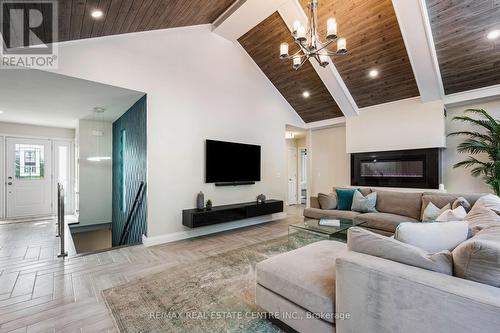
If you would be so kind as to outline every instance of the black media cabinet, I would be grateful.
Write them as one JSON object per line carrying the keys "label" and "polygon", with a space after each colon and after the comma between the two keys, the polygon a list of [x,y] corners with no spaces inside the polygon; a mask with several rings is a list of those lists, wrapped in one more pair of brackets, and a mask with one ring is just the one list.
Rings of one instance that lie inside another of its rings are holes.
{"label": "black media cabinet", "polygon": [[279,200],[267,200],[263,203],[252,202],[218,206],[211,207],[213,208],[209,210],[205,209],[193,209],[183,210],[183,225],[188,227],[193,228],[227,222],[244,219],[266,215],[283,212],[284,202]]}

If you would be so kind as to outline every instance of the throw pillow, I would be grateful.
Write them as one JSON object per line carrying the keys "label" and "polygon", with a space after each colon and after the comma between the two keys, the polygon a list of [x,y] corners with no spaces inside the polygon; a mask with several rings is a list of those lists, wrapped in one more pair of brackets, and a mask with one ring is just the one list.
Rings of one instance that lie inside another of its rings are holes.
{"label": "throw pillow", "polygon": [[356,190],[357,189],[336,189],[337,196],[338,200],[337,207],[338,210],[351,210],[353,199],[354,194]]}
{"label": "throw pillow", "polygon": [[442,213],[435,221],[442,222],[458,221],[462,221],[466,218],[467,213],[464,207],[460,206],[456,207],[458,208],[453,209],[449,209]]}
{"label": "throw pillow", "polygon": [[459,221],[455,222],[433,223],[418,223],[406,222],[402,223],[396,228],[395,239],[407,244],[415,246],[432,253],[446,250],[450,251],[463,242],[467,240],[469,232],[469,226],[467,222],[463,221]]}
{"label": "throw pillow", "polygon": [[431,202],[429,202],[429,203],[425,209],[423,214],[422,221],[426,222],[430,221],[434,221],[446,210],[451,208],[451,204],[448,204],[442,208],[441,209],[437,207]]}
{"label": "throw pillow", "polygon": [[500,284],[500,226],[490,226],[478,232],[476,236],[461,244],[453,251],[454,275],[458,277],[493,286],[499,288]]}
{"label": "throw pillow", "polygon": [[468,222],[470,227],[472,231],[472,235],[476,234],[481,230],[489,226],[500,225],[500,217],[496,212],[491,209],[476,203],[468,214],[465,218],[465,221]]}
{"label": "throw pillow", "polygon": [[476,201],[475,205],[480,205],[490,209],[494,211],[495,213],[500,214],[500,198],[497,196],[493,194],[490,194],[483,196]]}
{"label": "throw pillow", "polygon": [[337,195],[334,193],[327,194],[319,193],[318,196],[318,201],[321,209],[326,210],[333,210],[337,208]]}
{"label": "throw pillow", "polygon": [[447,251],[431,254],[415,246],[403,243],[395,239],[383,236],[358,227],[353,227],[348,230],[347,246],[349,250],[374,256],[425,269],[451,275],[453,267],[451,252]]}
{"label": "throw pillow", "polygon": [[459,197],[453,202],[452,207],[452,209],[456,209],[457,207],[461,206],[466,210],[464,211],[469,212],[471,208],[471,205],[468,200],[463,197]]}
{"label": "throw pillow", "polygon": [[356,190],[353,196],[353,200],[351,210],[354,211],[362,213],[366,213],[377,212],[376,208],[375,208],[377,200],[377,192],[373,192],[365,196],[360,192],[361,191]]}

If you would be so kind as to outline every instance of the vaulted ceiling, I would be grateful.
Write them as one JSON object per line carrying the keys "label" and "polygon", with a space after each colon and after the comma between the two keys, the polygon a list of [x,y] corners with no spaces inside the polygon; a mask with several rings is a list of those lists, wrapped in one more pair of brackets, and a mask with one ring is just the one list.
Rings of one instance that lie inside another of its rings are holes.
{"label": "vaulted ceiling", "polygon": [[[233,4],[235,0],[119,0],[58,0],[58,24],[59,28],[57,41],[64,41],[151,30],[212,23]],[[91,18],[91,12],[97,9],[101,10],[104,15],[99,19]],[[44,41],[49,40],[45,36]]]}
{"label": "vaulted ceiling", "polygon": [[[340,57],[334,57],[333,61],[354,99],[359,107],[365,107],[407,98],[418,96],[419,92],[415,80],[408,56],[391,0],[321,0],[318,6],[318,27],[320,36],[326,36],[326,22],[328,18],[333,16],[337,19],[339,36],[346,37],[349,55]],[[375,79],[370,78],[368,74],[372,69],[378,70],[380,76]],[[309,0],[301,0],[301,4],[306,12]]]}
{"label": "vaulted ceiling", "polygon": [[[310,63],[306,63],[299,71],[294,70],[289,62],[286,63],[280,60],[277,48],[282,42],[288,42],[291,47],[290,51],[291,55],[298,50],[298,46],[293,44],[293,39],[287,26],[277,11],[247,33],[238,40],[245,49],[270,80],[305,122],[309,122],[338,117],[343,115],[333,98]],[[308,98],[303,97],[304,92],[311,93]]]}
{"label": "vaulted ceiling", "polygon": [[485,36],[493,29],[500,29],[500,0],[426,0],[439,64],[446,94],[456,93],[489,86],[500,84],[500,40],[490,40]]}

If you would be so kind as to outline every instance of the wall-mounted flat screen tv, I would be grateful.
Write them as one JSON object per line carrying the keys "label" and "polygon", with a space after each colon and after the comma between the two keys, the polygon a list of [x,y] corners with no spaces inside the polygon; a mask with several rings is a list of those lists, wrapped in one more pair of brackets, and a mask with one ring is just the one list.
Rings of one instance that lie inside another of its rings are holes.
{"label": "wall-mounted flat screen tv", "polygon": [[205,175],[206,183],[224,183],[253,182],[261,180],[261,146],[255,145],[210,140],[206,140],[206,152]]}

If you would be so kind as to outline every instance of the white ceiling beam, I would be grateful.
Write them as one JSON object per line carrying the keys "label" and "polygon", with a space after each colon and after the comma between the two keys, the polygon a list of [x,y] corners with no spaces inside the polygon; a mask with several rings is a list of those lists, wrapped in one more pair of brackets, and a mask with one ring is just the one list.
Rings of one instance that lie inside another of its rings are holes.
{"label": "white ceiling beam", "polygon": [[[310,62],[343,113],[347,117],[359,115],[359,109],[338,71],[333,63],[323,69],[314,59],[310,59]],[[306,24],[308,18],[298,0],[290,0],[280,5],[282,6],[278,10],[291,32],[293,28],[293,22],[298,20]],[[278,44],[276,47],[278,53],[279,48]],[[287,66],[292,64],[283,64]]]}
{"label": "white ceiling beam", "polygon": [[425,2],[425,0],[392,0],[393,5],[409,58],[423,103],[443,99],[444,95],[444,90],[433,39],[432,32]]}
{"label": "white ceiling beam", "polygon": [[444,101],[445,106],[449,107],[453,107],[482,102],[486,102],[491,100],[495,100],[500,98],[500,85],[495,85],[489,87],[476,89],[458,93],[447,95],[445,96]]}
{"label": "white ceiling beam", "polygon": [[278,10],[279,7],[284,3],[291,0],[276,0],[272,1],[268,0],[239,0],[233,5],[214,22],[213,27],[213,32],[231,41],[235,42],[242,36],[268,17]]}
{"label": "white ceiling beam", "polygon": [[346,117],[336,117],[338,118],[334,118],[323,120],[307,123],[305,124],[305,128],[308,129],[315,130],[328,128],[341,126],[345,126],[346,121]]}

